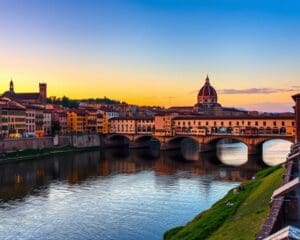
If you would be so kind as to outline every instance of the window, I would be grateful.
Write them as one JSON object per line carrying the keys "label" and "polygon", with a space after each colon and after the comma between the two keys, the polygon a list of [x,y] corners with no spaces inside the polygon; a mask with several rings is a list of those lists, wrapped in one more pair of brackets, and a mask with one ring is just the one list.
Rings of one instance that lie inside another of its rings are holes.
{"label": "window", "polygon": [[276,125],[276,121],[275,122],[274,120],[273,125],[275,128],[277,124]]}

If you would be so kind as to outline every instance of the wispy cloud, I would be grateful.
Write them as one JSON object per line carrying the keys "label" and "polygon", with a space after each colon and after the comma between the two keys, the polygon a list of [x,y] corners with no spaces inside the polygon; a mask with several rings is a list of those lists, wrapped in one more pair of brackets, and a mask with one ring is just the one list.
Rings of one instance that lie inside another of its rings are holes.
{"label": "wispy cloud", "polygon": [[266,112],[293,112],[293,107],[292,109],[293,104],[290,102],[260,102],[262,103],[246,104],[238,105],[234,106],[237,107],[249,110],[254,110]]}
{"label": "wispy cloud", "polygon": [[292,86],[288,88],[257,88],[239,89],[222,89],[218,90],[218,93],[223,94],[268,94],[286,92],[291,92],[300,91],[300,86]]}

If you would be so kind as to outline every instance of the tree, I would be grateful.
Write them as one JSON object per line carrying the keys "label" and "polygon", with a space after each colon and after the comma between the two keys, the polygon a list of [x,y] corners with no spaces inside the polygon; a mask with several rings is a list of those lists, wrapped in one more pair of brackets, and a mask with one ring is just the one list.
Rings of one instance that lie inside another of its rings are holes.
{"label": "tree", "polygon": [[61,128],[59,121],[53,121],[51,125],[52,134],[55,135],[55,134],[60,132]]}

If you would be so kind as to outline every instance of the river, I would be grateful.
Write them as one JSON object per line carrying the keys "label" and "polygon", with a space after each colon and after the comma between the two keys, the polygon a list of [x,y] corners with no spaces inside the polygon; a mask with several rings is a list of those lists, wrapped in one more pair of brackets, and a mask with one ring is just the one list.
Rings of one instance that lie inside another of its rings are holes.
{"label": "river", "polygon": [[35,159],[22,162],[1,164],[0,169],[0,239],[67,239],[140,240],[152,240],[161,239],[165,231],[176,226],[182,225],[223,197],[230,189],[237,186],[240,182],[250,178],[258,171],[267,165],[273,165],[284,161],[291,144],[280,140],[274,140],[265,144],[263,156],[247,158],[247,146],[237,143],[219,145],[216,153],[194,154],[195,160],[186,160],[184,155],[193,156],[187,151],[169,151],[161,152],[151,149],[130,150],[126,149],[110,149],[80,153],[68,153],[42,159]]}

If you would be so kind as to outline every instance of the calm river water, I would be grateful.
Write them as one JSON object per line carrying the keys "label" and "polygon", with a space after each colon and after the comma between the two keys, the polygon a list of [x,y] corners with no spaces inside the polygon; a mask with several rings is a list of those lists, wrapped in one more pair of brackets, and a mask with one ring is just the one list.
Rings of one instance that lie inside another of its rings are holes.
{"label": "calm river water", "polygon": [[195,154],[195,160],[187,160],[183,157],[188,151],[173,151],[161,152],[153,150],[145,150],[111,149],[103,151],[65,154],[53,157],[22,162],[0,165],[0,239],[67,239],[140,240],[150,240],[161,239],[164,232],[173,227],[184,224],[200,212],[208,208],[226,194],[228,190],[238,185],[241,181],[251,178],[254,174],[265,166],[262,160],[270,165],[284,161],[289,149],[290,144],[281,140],[265,143],[263,158],[258,157],[247,159],[247,147],[241,144],[223,144],[218,147],[217,153]]}

